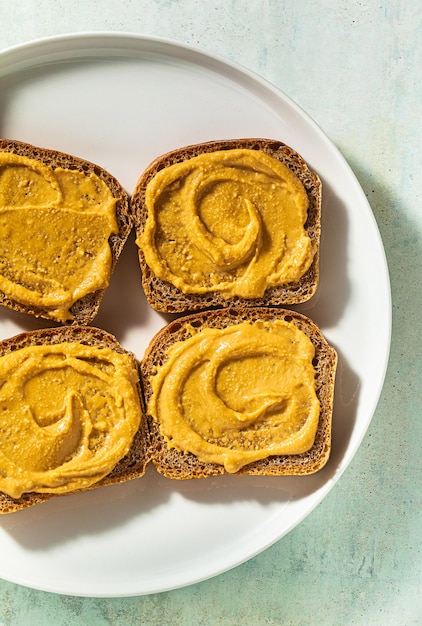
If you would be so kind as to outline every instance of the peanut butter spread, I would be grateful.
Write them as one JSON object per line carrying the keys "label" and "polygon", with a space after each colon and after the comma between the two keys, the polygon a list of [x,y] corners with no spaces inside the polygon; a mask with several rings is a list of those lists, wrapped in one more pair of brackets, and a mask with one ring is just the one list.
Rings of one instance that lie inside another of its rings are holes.
{"label": "peanut butter spread", "polygon": [[231,149],[203,154],[160,170],[149,183],[146,190],[146,201],[148,216],[144,232],[136,242],[145,255],[146,263],[159,278],[171,283],[185,293],[221,292],[225,298],[236,296],[247,298],[262,297],[267,288],[298,280],[311,265],[315,250],[304,227],[307,218],[308,202],[306,191],[298,177],[285,165],[262,151],[246,149]]}
{"label": "peanut butter spread", "polygon": [[16,499],[26,492],[64,493],[92,485],[108,474],[129,449],[140,422],[140,405],[136,386],[138,378],[137,372],[128,356],[107,348],[98,348],[75,343],[63,343],[55,345],[31,346],[15,351],[0,358],[0,490]]}
{"label": "peanut butter spread", "polygon": [[116,200],[105,183],[96,174],[58,168],[53,169],[38,161],[3,151],[0,155],[0,290],[10,298],[26,306],[46,309],[52,318],[62,321],[73,318],[69,310],[76,300],[108,285],[111,271],[111,252],[108,239],[111,234],[118,232],[115,211]]}
{"label": "peanut butter spread", "polygon": [[315,391],[314,348],[309,338],[292,323],[284,321],[262,322],[252,324],[245,322],[222,329],[207,328],[193,334],[185,341],[176,342],[168,351],[168,360],[160,367],[152,378],[153,393],[148,404],[148,411],[160,424],[161,432],[170,448],[193,453],[200,461],[224,465],[227,472],[234,473],[247,464],[273,455],[300,454],[312,448],[318,424],[320,405]]}

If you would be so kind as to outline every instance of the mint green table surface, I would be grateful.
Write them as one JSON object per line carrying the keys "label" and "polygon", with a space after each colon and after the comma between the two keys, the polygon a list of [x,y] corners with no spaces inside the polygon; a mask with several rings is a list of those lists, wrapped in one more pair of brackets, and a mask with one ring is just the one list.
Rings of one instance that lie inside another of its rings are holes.
{"label": "mint green table surface", "polygon": [[410,626],[422,623],[422,467],[421,354],[422,110],[422,4],[416,0],[316,1],[303,0],[0,0],[0,49],[46,36],[81,31],[121,31],[165,37],[202,48],[253,70],[287,93],[318,123],[347,159],[369,200],[383,239],[390,271],[393,303],[393,333],[390,361],[381,398],[367,435],[352,463],[326,499],[299,526],[267,550],[246,563],[216,578],[174,591],[142,597],[100,599],[59,596],[0,581],[0,626],[147,625],[301,625],[367,625]]}

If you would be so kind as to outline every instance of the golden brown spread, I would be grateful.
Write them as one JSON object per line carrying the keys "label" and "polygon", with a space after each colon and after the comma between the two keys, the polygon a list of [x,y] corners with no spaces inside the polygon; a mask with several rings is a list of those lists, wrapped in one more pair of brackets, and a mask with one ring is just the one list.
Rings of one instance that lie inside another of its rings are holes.
{"label": "golden brown spread", "polygon": [[146,263],[160,279],[168,281],[185,293],[221,292],[226,299],[235,296],[247,298],[262,297],[267,288],[298,280],[311,265],[315,250],[304,227],[307,218],[308,202],[306,191],[298,177],[285,165],[262,151],[245,149],[234,149],[203,154],[160,170],[149,183],[146,190],[146,201],[148,216],[144,232],[136,241],[144,254]]}
{"label": "golden brown spread", "polygon": [[221,464],[230,473],[236,472],[245,465],[272,455],[299,454],[309,450],[313,444],[319,420],[319,402],[315,391],[314,348],[309,338],[291,322],[282,321],[262,322],[252,324],[245,322],[223,329],[207,328],[195,333],[185,341],[176,342],[168,351],[168,359],[152,378],[153,393],[148,404],[148,411],[160,424],[161,432],[170,448],[193,453],[200,461]]}
{"label": "golden brown spread", "polygon": [[138,374],[129,356],[107,348],[98,348],[75,343],[62,343],[56,345],[32,346],[17,350],[0,358],[0,490],[16,499],[26,492],[64,493],[92,485],[108,474],[129,449],[140,422],[141,411],[137,389]]}
{"label": "golden brown spread", "polygon": [[58,168],[53,169],[38,161],[3,151],[0,155],[0,289],[10,298],[26,306],[46,309],[51,317],[60,321],[71,319],[70,307],[79,299],[87,294],[107,287],[111,271],[111,252],[108,240],[111,234],[118,232],[115,211],[116,200],[105,183],[96,174]]}

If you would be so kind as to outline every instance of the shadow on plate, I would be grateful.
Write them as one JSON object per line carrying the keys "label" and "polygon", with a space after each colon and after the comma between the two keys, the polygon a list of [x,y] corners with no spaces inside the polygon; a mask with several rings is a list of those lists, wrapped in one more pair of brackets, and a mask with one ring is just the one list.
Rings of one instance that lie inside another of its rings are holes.
{"label": "shadow on plate", "polygon": [[[138,254],[133,230],[127,240],[111,277],[110,283],[105,292],[98,314],[93,323],[95,325],[114,334],[124,346],[126,336],[131,329],[144,326],[152,310],[147,303],[141,284],[141,271],[138,260]],[[139,359],[142,355],[137,355]]]}
{"label": "shadow on plate", "polygon": [[165,491],[154,489],[154,472],[151,468],[142,478],[129,481],[123,484],[111,485],[85,492],[70,495],[54,497],[42,503],[21,511],[0,517],[0,524],[16,541],[30,550],[41,551],[51,547],[73,541],[77,538],[106,533],[117,527],[123,528],[139,515],[146,516],[158,507],[164,505],[169,495]]}
{"label": "shadow on plate", "polygon": [[316,293],[308,302],[292,307],[296,310],[310,317],[323,329],[335,326],[341,318],[350,298],[350,282],[347,271],[348,259],[347,243],[349,226],[346,206],[342,200],[336,196],[328,182],[323,180],[323,201],[321,222],[320,269],[319,285]]}
{"label": "shadow on plate", "polygon": [[109,486],[88,492],[53,498],[41,504],[0,518],[0,526],[12,536],[14,540],[31,551],[41,551],[73,541],[77,538],[102,535],[116,528],[123,529],[137,517],[146,518],[159,508],[165,507],[172,498],[179,497],[203,504],[212,505],[216,504],[225,505],[236,502],[257,502],[262,506],[287,503],[291,498],[291,494],[282,481],[267,478],[222,476],[214,478],[188,481],[178,481],[166,479],[157,473],[154,468],[150,467],[144,477],[119,485]]}

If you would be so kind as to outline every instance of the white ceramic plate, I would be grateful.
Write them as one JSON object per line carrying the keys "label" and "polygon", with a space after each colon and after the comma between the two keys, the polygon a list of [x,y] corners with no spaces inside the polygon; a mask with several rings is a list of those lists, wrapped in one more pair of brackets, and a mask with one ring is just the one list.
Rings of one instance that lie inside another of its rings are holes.
{"label": "white ceramic plate", "polygon": [[[255,75],[231,63],[175,43],[120,34],[88,34],[47,39],[9,50],[0,55],[0,135],[60,150],[97,162],[118,177],[130,193],[142,169],[154,158],[171,149],[205,140],[251,136],[276,138],[294,147],[321,176],[324,187],[320,287],[316,296],[299,310],[313,318],[339,353],[334,417],[332,457],[327,467],[313,477],[295,478],[224,477],[181,483],[164,479],[151,469],[145,477],[127,484],[52,500],[28,510],[0,518],[0,577],[41,590],[84,596],[130,596],[163,591],[201,581],[232,568],[264,550],[296,526],[326,496],[354,456],[372,418],[382,388],[389,353],[391,309],[389,279],[383,248],[373,215],[360,186],[346,162],[316,124],[285,95]],[[95,323],[114,333],[124,346],[141,357],[151,337],[166,321],[147,306],[141,289],[134,242],[129,241]],[[5,309],[0,311],[0,339],[25,330],[48,325]]]}

